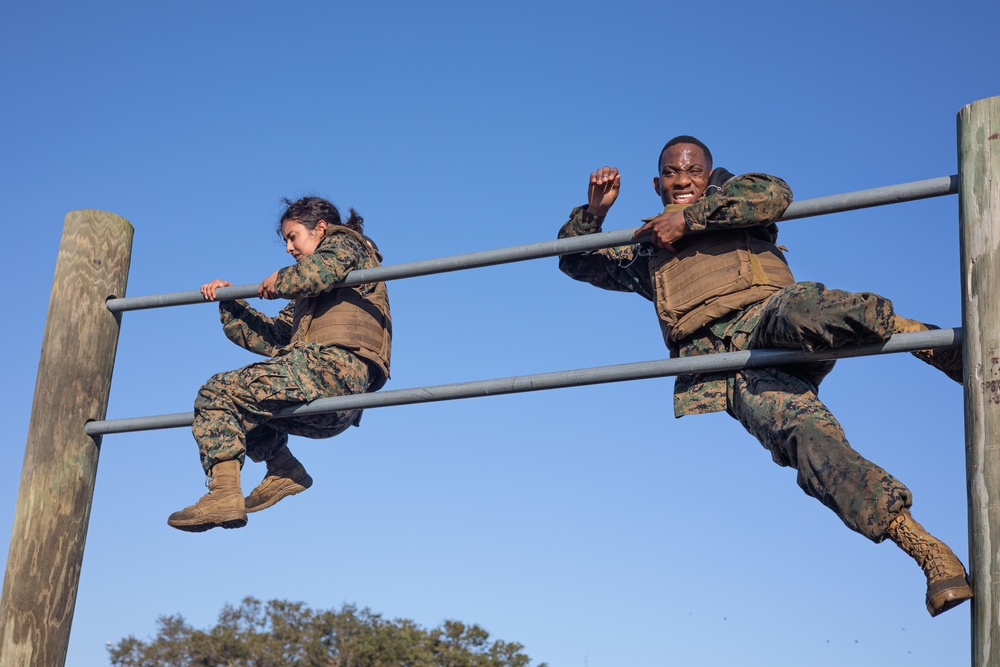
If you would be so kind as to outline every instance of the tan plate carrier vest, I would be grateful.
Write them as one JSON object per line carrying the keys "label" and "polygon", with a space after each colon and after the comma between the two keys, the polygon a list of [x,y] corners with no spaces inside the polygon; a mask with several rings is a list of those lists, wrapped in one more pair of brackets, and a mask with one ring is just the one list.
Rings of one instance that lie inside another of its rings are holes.
{"label": "tan plate carrier vest", "polygon": [[[343,287],[312,297],[297,299],[293,316],[293,332],[292,343],[301,342],[321,344],[333,344],[351,351],[381,370],[381,377],[372,377],[369,391],[375,391],[384,385],[389,376],[392,327],[387,291],[384,282],[377,282],[370,293],[362,295],[358,286]],[[362,234],[341,225],[330,225],[326,233],[327,237],[339,233],[348,235],[360,240],[378,266],[382,258],[373,242]]]}
{"label": "tan plate carrier vest", "polygon": [[730,231],[697,235],[684,240],[687,244],[677,254],[657,247],[650,258],[649,271],[656,295],[655,304],[665,342],[676,342],[692,334],[700,328],[743,307],[764,299],[795,281],[780,249],[772,243],[759,239],[745,228]]}

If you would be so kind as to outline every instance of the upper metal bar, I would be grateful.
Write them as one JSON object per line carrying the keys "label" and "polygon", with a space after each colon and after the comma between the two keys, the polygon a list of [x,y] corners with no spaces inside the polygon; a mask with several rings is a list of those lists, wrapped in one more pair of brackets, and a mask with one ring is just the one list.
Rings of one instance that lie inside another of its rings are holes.
{"label": "upper metal bar", "polygon": [[788,220],[904,202],[949,195],[958,193],[958,175],[930,179],[803,200],[791,203],[780,220]]}
{"label": "upper metal bar", "polygon": [[[284,409],[277,413],[278,417],[300,416],[338,411],[421,403],[517,393],[697,373],[728,371],[806,362],[958,346],[962,341],[962,329],[956,328],[893,335],[887,342],[840,348],[811,353],[796,350],[762,349],[642,362],[503,378],[317,399],[311,402]],[[193,422],[193,412],[89,422],[85,425],[86,434],[93,436],[106,434],[190,426]]]}
{"label": "upper metal bar", "polygon": [[[346,286],[427,275],[575,253],[632,244],[635,228],[607,232],[471,253],[352,271],[342,282]],[[954,175],[792,202],[780,220],[789,220],[954,194],[958,191],[958,177]],[[201,303],[206,302],[198,289],[147,296],[109,299],[106,303],[109,310],[116,312]],[[257,283],[217,289],[217,300],[252,298],[257,295]]]}

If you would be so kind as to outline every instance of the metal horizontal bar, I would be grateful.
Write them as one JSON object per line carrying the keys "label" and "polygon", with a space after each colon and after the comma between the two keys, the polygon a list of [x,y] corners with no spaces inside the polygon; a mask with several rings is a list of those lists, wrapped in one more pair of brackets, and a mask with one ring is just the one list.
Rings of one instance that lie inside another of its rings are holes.
{"label": "metal horizontal bar", "polygon": [[[542,258],[631,244],[635,228],[621,230],[438,258],[352,271],[343,282],[345,286],[413,277]],[[780,220],[788,220],[953,194],[957,192],[958,176],[947,176],[937,178],[793,202]],[[206,303],[199,290],[191,290],[147,296],[109,299],[106,303],[109,310],[116,312],[201,303]],[[252,298],[257,295],[257,284],[250,284],[217,289],[217,300]]]}
{"label": "metal horizontal bar", "polygon": [[803,200],[791,204],[780,220],[789,220],[905,202],[954,194],[958,193],[958,175],[930,179]]}
{"label": "metal horizontal bar", "polygon": [[[317,399],[309,403],[287,408],[276,414],[281,417],[300,416],[338,411],[442,401],[517,393],[687,374],[747,369],[806,362],[958,346],[962,341],[962,328],[953,328],[894,335],[884,343],[839,348],[812,353],[795,350],[762,349],[642,362],[503,378]],[[85,432],[91,436],[107,434],[190,426],[193,422],[193,413],[177,413],[165,415],[87,422]]]}

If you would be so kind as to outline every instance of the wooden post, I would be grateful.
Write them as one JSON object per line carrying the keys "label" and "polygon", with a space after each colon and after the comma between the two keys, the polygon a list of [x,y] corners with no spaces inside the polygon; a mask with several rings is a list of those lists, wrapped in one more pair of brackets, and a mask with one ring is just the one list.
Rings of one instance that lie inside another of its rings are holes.
{"label": "wooden post", "polygon": [[100,443],[83,432],[86,421],[105,419],[119,332],[120,319],[105,309],[106,298],[124,295],[131,255],[133,225],[117,215],[97,210],[80,210],[66,214],[46,322],[13,529],[0,602],[0,667],[60,666],[65,664],[92,502]]}
{"label": "wooden post", "polygon": [[1000,546],[1000,96],[974,102],[962,108],[958,114],[959,194],[965,375],[965,418],[970,537],[970,566],[974,598],[972,602],[972,663],[974,667],[1000,667]]}

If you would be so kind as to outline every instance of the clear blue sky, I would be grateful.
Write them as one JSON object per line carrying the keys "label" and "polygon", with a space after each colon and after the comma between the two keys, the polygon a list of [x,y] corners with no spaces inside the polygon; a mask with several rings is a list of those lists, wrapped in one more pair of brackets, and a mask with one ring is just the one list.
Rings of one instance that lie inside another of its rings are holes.
{"label": "clear blue sky", "polygon": [[[1000,10],[995,2],[629,2],[403,2],[5,3],[0,10],[0,181],[7,241],[0,250],[9,285],[5,318],[7,461],[0,469],[0,535],[9,541],[52,274],[65,213],[87,207],[116,212],[136,226],[128,295],[189,290],[217,276],[241,284],[257,282],[289,261],[273,232],[280,198],[316,194],[360,211],[389,264],[549,240],[585,195],[588,172],[608,163],[623,173],[622,193],[606,228],[632,228],[660,206],[650,184],[659,147],[674,134],[694,134],[712,146],[718,167],[782,175],[800,199],[956,174],[955,114],[968,103],[997,94],[995,37]],[[916,565],[891,544],[874,545],[847,530],[724,414],[673,419],[669,379],[367,411],[360,428],[328,441],[293,440],[291,447],[317,480],[312,490],[256,515],[245,529],[185,535],[166,526],[166,517],[205,492],[196,447],[187,429],[105,436],[67,665],[107,665],[105,642],[153,634],[157,615],[180,614],[197,627],[212,625],[222,606],[248,596],[300,600],[319,610],[350,602],[430,627],[449,617],[478,624],[554,667],[956,665],[969,664],[969,604],[932,620],[923,607],[924,579]],[[653,311],[641,297],[599,291],[561,275],[554,259],[393,282],[393,389],[654,359],[665,355]],[[821,391],[857,449],[911,486],[916,517],[968,558],[962,388],[907,355],[842,361]],[[946,326],[961,325],[956,197],[785,223],[781,235],[797,278],[889,295],[903,314]],[[108,417],[188,412],[199,385],[213,373],[255,361],[223,337],[212,304],[124,315]],[[262,464],[243,469],[247,490],[263,476]]]}

